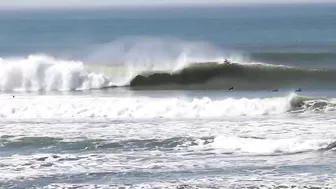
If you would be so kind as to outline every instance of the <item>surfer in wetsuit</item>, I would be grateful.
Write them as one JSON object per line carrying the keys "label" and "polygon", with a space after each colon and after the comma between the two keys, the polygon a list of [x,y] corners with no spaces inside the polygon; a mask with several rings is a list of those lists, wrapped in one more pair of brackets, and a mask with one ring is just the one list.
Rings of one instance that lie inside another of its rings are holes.
{"label": "surfer in wetsuit", "polygon": [[301,92],[303,90],[300,88],[295,91],[296,92]]}
{"label": "surfer in wetsuit", "polygon": [[233,91],[234,87],[230,87],[232,88],[229,88],[229,91]]}
{"label": "surfer in wetsuit", "polygon": [[226,58],[224,61],[225,64],[230,64],[230,60],[229,62]]}

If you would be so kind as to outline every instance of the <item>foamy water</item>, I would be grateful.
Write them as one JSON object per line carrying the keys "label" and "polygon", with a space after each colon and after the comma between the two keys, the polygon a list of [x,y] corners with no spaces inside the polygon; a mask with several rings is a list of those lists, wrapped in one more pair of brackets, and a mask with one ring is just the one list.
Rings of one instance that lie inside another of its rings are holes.
{"label": "foamy water", "polygon": [[281,114],[291,110],[290,100],[296,95],[290,95],[286,97],[257,99],[239,98],[229,98],[221,100],[213,100],[207,97],[201,98],[161,98],[139,97],[98,97],[64,96],[22,96],[20,95],[13,97],[9,95],[1,95],[0,99],[0,116],[4,118],[96,118],[127,119],[137,118],[138,119],[177,118],[219,118],[239,116],[253,116],[260,115]]}
{"label": "foamy water", "polygon": [[[264,115],[244,117],[217,117],[217,119],[202,119],[195,117],[188,119],[172,116],[169,120],[156,117],[148,119],[130,119],[130,117],[102,119],[98,116],[87,117],[82,114],[68,114],[75,111],[77,102],[84,107],[86,101],[90,101],[92,105],[86,108],[92,111],[98,111],[96,107],[109,105],[117,109],[117,97],[94,97],[27,96],[23,95],[6,101],[15,101],[22,106],[38,100],[39,104],[31,104],[35,109],[25,109],[31,113],[19,118],[22,113],[2,118],[0,122],[0,151],[1,168],[0,181],[4,187],[11,186],[29,187],[37,184],[48,188],[67,187],[92,187],[92,182],[101,182],[94,187],[100,188],[124,186],[134,188],[168,187],[175,188],[181,185],[210,187],[214,185],[221,187],[224,181],[228,187],[232,188],[244,186],[280,185],[299,188],[303,186],[331,186],[335,183],[334,166],[329,162],[334,162],[333,149],[324,150],[335,141],[336,134],[334,130],[335,119],[325,114],[290,114]],[[134,97],[133,102],[148,104],[148,98],[158,104],[166,98],[152,98]],[[45,117],[37,117],[37,110],[41,110],[49,104],[52,104],[53,109],[44,109]],[[149,105],[152,115],[162,115],[162,110]],[[319,170],[323,170],[329,175],[320,175]],[[55,103],[69,104],[63,108]],[[173,104],[170,98],[166,97],[168,104]],[[139,114],[144,111],[135,109]],[[192,99],[183,103],[192,103]],[[298,169],[298,167],[308,167],[305,169]],[[5,102],[5,97],[0,99]],[[259,99],[259,103],[265,102]],[[209,115],[213,111],[207,111]],[[67,180],[70,176],[72,181]],[[285,98],[274,98],[277,100]]]}
{"label": "foamy water", "polygon": [[140,74],[151,72],[152,73],[175,73],[187,67],[191,64],[196,62],[200,63],[215,62],[221,63],[226,59],[231,61],[249,64],[254,64],[250,61],[245,62],[242,55],[238,53],[228,52],[221,52],[214,46],[208,43],[202,42],[195,42],[173,39],[143,37],[119,40],[102,45],[98,45],[87,55],[78,59],[59,57],[52,56],[48,54],[30,54],[26,56],[0,57],[0,91],[60,91],[81,90],[100,89],[109,87],[124,86],[128,86],[133,78]]}

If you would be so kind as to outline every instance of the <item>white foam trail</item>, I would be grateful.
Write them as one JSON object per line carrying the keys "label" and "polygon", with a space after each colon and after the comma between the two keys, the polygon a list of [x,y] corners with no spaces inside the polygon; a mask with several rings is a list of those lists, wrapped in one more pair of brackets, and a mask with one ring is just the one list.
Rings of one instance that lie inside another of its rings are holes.
{"label": "white foam trail", "polygon": [[183,98],[160,98],[138,97],[92,97],[38,96],[20,98],[20,96],[13,98],[10,96],[1,96],[0,101],[0,116],[11,118],[66,118],[79,117],[77,118],[88,117],[122,119],[136,118],[140,119],[155,118],[217,118],[237,116],[250,116],[274,114],[280,114],[288,111],[291,107],[289,102],[293,95],[285,97],[260,99],[249,99],[245,98],[237,99],[229,98],[222,100],[212,100],[208,97],[191,99]]}
{"label": "white foam trail", "polygon": [[19,90],[69,90],[89,89],[94,88],[100,88],[108,86],[110,83],[108,79],[104,75],[100,74],[90,73],[85,70],[82,62],[76,61],[72,61],[58,60],[51,57],[40,55],[32,55],[27,58],[5,59],[0,59],[0,90],[4,91]]}
{"label": "white foam trail", "polygon": [[320,140],[312,139],[293,138],[279,139],[262,139],[248,138],[230,137],[220,136],[215,138],[213,143],[209,144],[208,143],[208,147],[214,148],[221,151],[232,153],[236,153],[241,154],[239,153],[250,154],[261,154],[265,155],[276,154],[283,154],[304,152],[311,151],[319,150],[328,146],[328,145],[334,141],[330,139],[318,139]]}

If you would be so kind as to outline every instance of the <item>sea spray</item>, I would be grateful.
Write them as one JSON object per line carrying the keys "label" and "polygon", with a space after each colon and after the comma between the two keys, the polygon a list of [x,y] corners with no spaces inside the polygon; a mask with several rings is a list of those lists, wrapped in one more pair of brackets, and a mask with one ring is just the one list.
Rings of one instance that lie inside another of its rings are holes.
{"label": "sea spray", "polygon": [[193,62],[200,62],[217,61],[219,62],[230,54],[221,51],[217,48],[207,43],[199,42],[191,42],[174,39],[155,38],[145,37],[120,39],[106,44],[95,45],[87,52],[77,59],[71,58],[62,58],[41,54],[33,54],[26,57],[0,58],[0,90],[4,91],[21,90],[27,91],[36,90],[43,90],[47,91],[54,90],[75,90],[96,89],[117,86],[124,86],[129,85],[131,80],[138,75],[145,72],[158,72],[173,73],[186,67]]}
{"label": "sea spray", "polygon": [[4,59],[0,59],[0,88],[2,91],[21,90],[71,90],[82,89],[101,88],[109,85],[109,80],[101,74],[90,73],[85,70],[82,62],[74,61],[59,60],[48,56],[40,55],[33,55],[26,58]]}

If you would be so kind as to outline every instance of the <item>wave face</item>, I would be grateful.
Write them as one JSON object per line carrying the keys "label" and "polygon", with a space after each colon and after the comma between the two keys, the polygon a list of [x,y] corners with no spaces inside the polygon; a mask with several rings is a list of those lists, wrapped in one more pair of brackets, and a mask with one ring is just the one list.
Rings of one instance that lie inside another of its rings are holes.
{"label": "wave face", "polygon": [[305,69],[283,66],[278,66],[263,64],[241,64],[237,63],[227,64],[214,63],[204,63],[194,64],[175,73],[147,73],[136,76],[129,84],[134,87],[141,86],[160,86],[164,85],[178,87],[173,85],[184,85],[190,85],[185,88],[214,89],[227,89],[233,86],[237,89],[246,90],[252,90],[281,88],[285,88],[289,89],[301,87],[307,88],[330,87],[336,82],[336,70],[328,69],[329,70],[319,69]]}
{"label": "wave face", "polygon": [[218,118],[244,116],[253,116],[301,112],[310,111],[334,111],[336,104],[331,100],[318,98],[298,96],[294,94],[284,97],[257,99],[251,99],[245,98],[237,99],[229,98],[221,100],[213,100],[207,97],[201,98],[160,98],[138,97],[103,97],[99,98],[87,97],[69,97],[41,96],[38,98],[20,98],[19,96],[14,99],[8,99],[8,96],[3,96],[0,105],[0,117],[11,118],[56,118],[60,117],[65,118],[100,118],[123,119],[130,119],[134,118],[139,119],[166,118],[168,119],[173,118],[190,119],[197,118]]}

